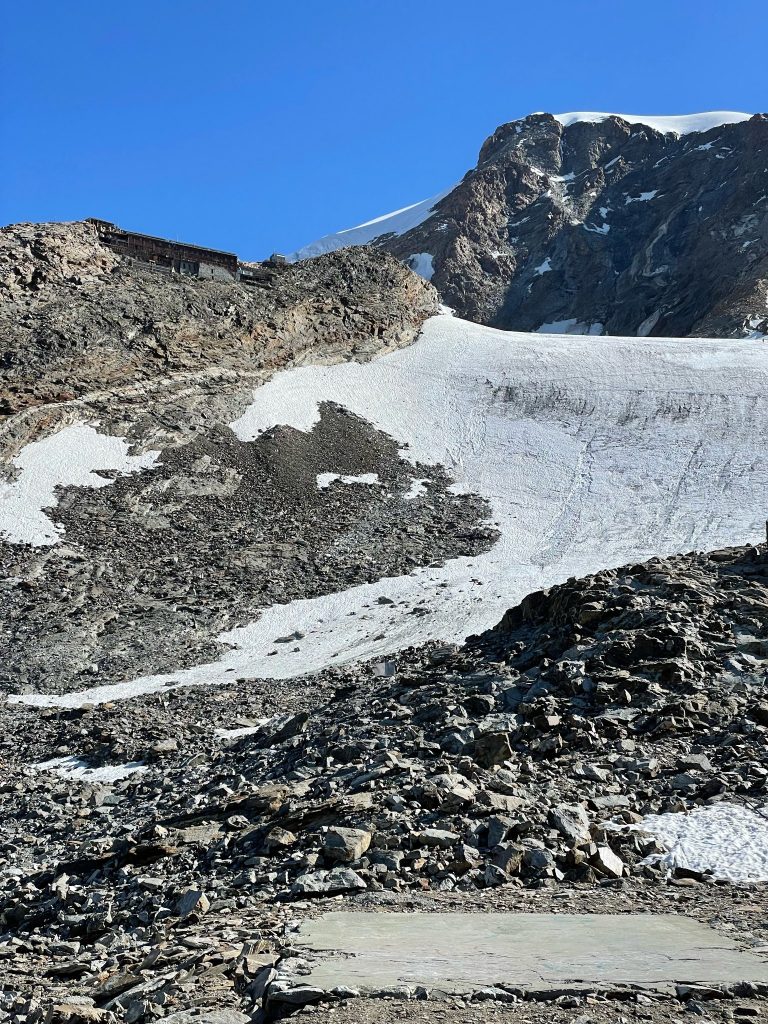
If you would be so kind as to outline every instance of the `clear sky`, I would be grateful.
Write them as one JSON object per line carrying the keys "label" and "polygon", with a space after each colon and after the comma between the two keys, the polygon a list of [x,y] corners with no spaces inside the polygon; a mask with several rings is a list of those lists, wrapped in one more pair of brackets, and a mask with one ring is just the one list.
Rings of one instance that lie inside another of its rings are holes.
{"label": "clear sky", "polygon": [[126,227],[237,251],[242,258],[261,258],[274,250],[289,251],[317,237],[428,197],[455,181],[474,164],[481,143],[497,125],[535,111],[599,110],[670,115],[716,109],[754,111],[768,108],[760,44],[764,36],[764,0],[549,0],[545,3],[511,0],[150,0],[39,0],[6,5],[0,28],[0,111],[4,156],[0,171],[0,222],[79,219],[94,214]]}

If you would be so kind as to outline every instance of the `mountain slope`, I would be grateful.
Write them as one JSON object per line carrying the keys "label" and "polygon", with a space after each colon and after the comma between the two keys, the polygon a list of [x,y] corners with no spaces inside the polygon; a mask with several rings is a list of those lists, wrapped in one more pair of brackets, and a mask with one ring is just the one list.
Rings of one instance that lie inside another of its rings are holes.
{"label": "mountain slope", "polygon": [[[384,253],[337,253],[301,267],[264,266],[260,286],[161,276],[122,259],[102,242],[95,224],[78,222],[61,224],[19,224],[0,229],[0,328],[3,340],[0,361],[0,417],[46,405],[48,411],[77,402],[94,403],[98,394],[152,401],[151,393],[167,402],[171,393],[189,386],[205,389],[206,376],[232,380],[252,372],[263,379],[275,369],[310,359],[365,358],[412,340],[422,320],[436,310],[436,295]],[[21,421],[28,426],[36,417],[30,411]]]}
{"label": "mountain slope", "polygon": [[516,330],[623,335],[758,337],[768,332],[768,118],[728,112],[673,118],[584,113],[560,115],[536,114],[500,127],[482,146],[477,164],[454,189],[400,213],[321,240],[293,254],[299,259],[348,244],[371,243],[389,251],[429,278],[459,315],[487,325]]}
{"label": "mountain slope", "polygon": [[[255,391],[236,419],[210,420],[193,452],[208,461],[196,470],[183,450],[163,450],[156,464],[99,490],[65,490],[51,516],[64,530],[62,541],[43,555],[13,546],[13,576],[23,583],[9,588],[14,675],[25,702],[80,705],[193,683],[218,686],[234,678],[284,678],[394,651],[430,640],[455,641],[493,625],[508,604],[545,585],[642,557],[760,539],[768,500],[768,427],[764,399],[768,383],[768,349],[750,342],[533,336],[501,332],[442,315],[429,319],[415,344],[370,362],[303,367],[279,373]],[[48,590],[33,580],[55,580],[64,567],[92,612],[70,618],[71,591]],[[107,607],[90,596],[94,575],[106,559],[110,564]],[[29,646],[37,617],[60,624],[45,644]],[[31,616],[27,587],[32,579],[36,611]],[[72,543],[81,552],[73,565]]]}
{"label": "mountain slope", "polygon": [[[0,428],[0,740],[4,777],[0,792],[0,1017],[16,1024],[246,1024],[273,1020],[327,995],[309,986],[292,929],[329,895],[372,909],[551,910],[578,913],[663,910],[705,918],[755,944],[765,939],[756,880],[768,878],[765,819],[750,805],[765,798],[766,546],[699,554],[689,550],[762,541],[768,496],[768,347],[745,339],[570,337],[503,332],[440,312],[436,290],[386,251],[358,246],[287,267],[264,266],[259,286],[158,276],[113,256],[88,225],[19,225],[0,234],[0,324],[3,334]],[[498,990],[517,1020],[584,1019],[578,955],[563,994]],[[653,1024],[675,1017],[680,1005],[612,982],[590,996],[590,1015],[605,996],[636,1000]],[[401,1005],[351,1002],[337,1016],[348,1021],[401,1019]],[[429,984],[406,990],[421,1018],[453,1013],[446,1001],[429,1011]],[[499,1022],[498,1006],[457,1005],[458,1015]],[[739,1009],[761,1013],[753,987],[738,986]],[[721,882],[751,887],[748,899]]]}

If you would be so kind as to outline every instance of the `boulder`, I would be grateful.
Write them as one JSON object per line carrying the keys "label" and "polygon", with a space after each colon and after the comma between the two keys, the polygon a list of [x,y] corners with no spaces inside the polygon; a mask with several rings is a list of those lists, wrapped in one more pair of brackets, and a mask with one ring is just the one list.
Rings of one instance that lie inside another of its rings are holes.
{"label": "boulder", "polygon": [[334,894],[353,891],[359,891],[367,889],[367,884],[363,878],[352,869],[338,867],[329,871],[317,870],[300,875],[294,882],[292,886],[292,892],[298,894]]}
{"label": "boulder", "polygon": [[491,768],[508,760],[512,755],[509,734],[505,732],[486,732],[478,736],[469,746],[469,754],[479,766],[486,768]]}
{"label": "boulder", "polygon": [[559,804],[551,809],[548,816],[548,821],[568,842],[572,847],[591,841],[590,820],[587,811],[580,805]]}
{"label": "boulder", "polygon": [[330,860],[342,863],[351,863],[360,859],[370,846],[372,837],[370,832],[361,829],[338,827],[331,829],[325,834],[323,842],[323,853]]}

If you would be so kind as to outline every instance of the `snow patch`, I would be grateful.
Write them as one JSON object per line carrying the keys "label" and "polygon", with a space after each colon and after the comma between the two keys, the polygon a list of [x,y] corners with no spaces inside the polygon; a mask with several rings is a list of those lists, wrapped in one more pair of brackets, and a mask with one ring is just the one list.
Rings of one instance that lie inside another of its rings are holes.
{"label": "snow patch", "polygon": [[749,119],[752,115],[748,113],[729,111],[714,111],[687,115],[639,115],[601,112],[571,112],[552,115],[565,128],[579,122],[600,123],[611,117],[618,117],[631,124],[641,124],[663,133],[673,133],[678,135],[705,132],[722,125],[742,122]]}
{"label": "snow patch", "polygon": [[427,491],[427,485],[429,482],[429,478],[417,478],[413,477],[411,481],[409,489],[403,496],[403,500],[413,500],[428,492]]}
{"label": "snow patch", "polygon": [[765,340],[768,336],[763,329],[766,325],[767,321],[765,316],[756,315],[748,318],[746,327],[744,329],[744,337],[748,340]]}
{"label": "snow patch", "polygon": [[382,486],[377,473],[368,473],[357,475],[342,475],[334,473],[326,472],[317,475],[316,479],[318,489],[327,489],[333,482],[338,481],[344,484],[351,485],[357,484]]}
{"label": "snow patch", "polygon": [[428,281],[431,281],[434,273],[433,256],[428,253],[417,253],[410,256],[406,261],[411,270]]}
{"label": "snow patch", "polygon": [[0,535],[12,543],[27,544],[38,547],[53,545],[61,539],[63,528],[54,524],[44,511],[58,504],[56,487],[77,486],[98,489],[109,485],[113,481],[97,474],[95,470],[109,470],[126,475],[154,466],[160,451],[148,451],[138,455],[129,455],[130,444],[123,438],[99,433],[93,426],[80,423],[68,426],[45,438],[26,445],[12,463],[20,472],[15,480],[8,483],[0,482]]}
{"label": "snow patch", "polygon": [[723,802],[710,806],[698,807],[687,813],[669,813],[649,816],[630,828],[653,835],[666,849],[667,853],[649,858],[649,862],[658,863],[671,869],[680,868],[704,873],[708,872],[718,878],[735,882],[768,881],[768,814],[759,813],[742,806]]}
{"label": "snow patch", "polygon": [[636,332],[638,337],[645,337],[649,336],[651,332],[659,321],[662,311],[658,308],[646,318],[638,327]]}
{"label": "snow patch", "polygon": [[551,265],[551,257],[547,257],[541,264],[534,268],[535,273],[540,276],[552,270]]}
{"label": "snow patch", "polygon": [[637,202],[646,202],[651,200],[658,194],[658,190],[652,190],[654,191],[642,192],[639,196],[635,197],[627,195],[625,201],[625,205]]}
{"label": "snow patch", "polygon": [[597,322],[589,324],[580,321],[574,318],[559,321],[544,323],[537,328],[534,333],[540,334],[561,335],[585,335],[598,336],[602,334],[604,327],[603,323]]}
{"label": "snow patch", "polygon": [[327,235],[305,246],[288,256],[289,262],[310,258],[345,247],[367,244],[380,237],[389,234],[400,235],[420,225],[433,214],[435,205],[452,191],[455,186],[453,185],[430,198],[384,215],[351,228]]}
{"label": "snow patch", "polygon": [[214,732],[215,736],[222,739],[234,739],[258,733],[271,719],[269,718],[255,720],[256,724],[249,726],[238,727],[229,729],[225,728],[216,728]]}
{"label": "snow patch", "polygon": [[148,768],[140,761],[126,763],[121,765],[105,765],[98,767],[90,767],[87,762],[73,755],[55,758],[32,765],[35,770],[52,772],[66,778],[76,779],[81,781],[110,783],[122,780],[134,774],[146,772]]}

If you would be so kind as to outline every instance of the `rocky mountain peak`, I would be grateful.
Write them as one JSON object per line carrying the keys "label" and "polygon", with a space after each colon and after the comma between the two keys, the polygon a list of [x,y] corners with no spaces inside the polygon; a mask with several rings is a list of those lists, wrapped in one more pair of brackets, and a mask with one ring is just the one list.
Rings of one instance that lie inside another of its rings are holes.
{"label": "rocky mountain peak", "polygon": [[680,117],[657,117],[588,113],[554,115],[541,112],[500,126],[482,145],[477,165],[448,193],[413,208],[419,216],[382,218],[366,227],[323,239],[296,256],[336,248],[354,240],[386,249],[431,280],[446,303],[467,319],[506,329],[560,333],[630,335],[760,337],[768,332],[768,203],[766,197],[768,118],[727,112]]}

